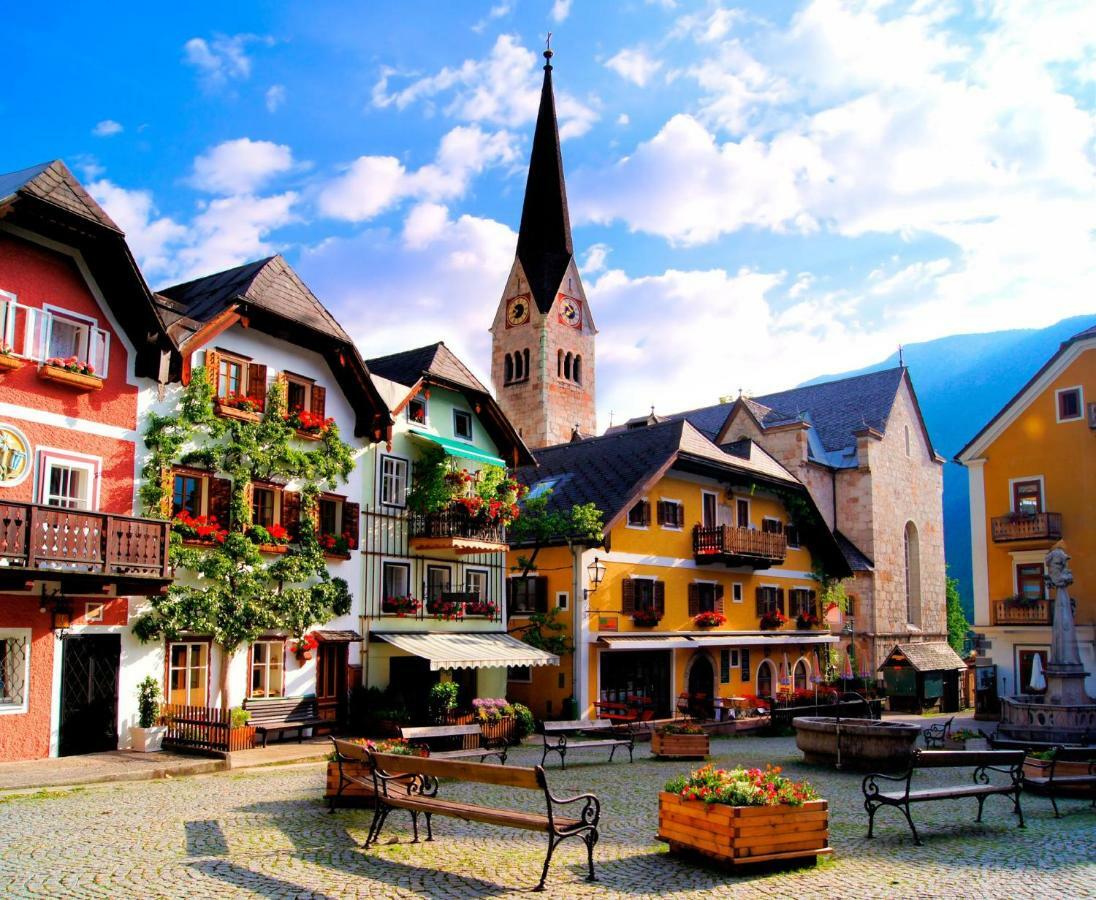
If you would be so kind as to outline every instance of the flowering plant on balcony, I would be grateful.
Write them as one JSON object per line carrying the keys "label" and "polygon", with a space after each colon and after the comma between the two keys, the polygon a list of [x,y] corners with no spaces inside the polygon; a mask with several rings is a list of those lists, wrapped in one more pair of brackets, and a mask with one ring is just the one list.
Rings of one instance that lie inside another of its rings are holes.
{"label": "flowering plant on balcony", "polygon": [[382,601],[382,612],[396,615],[400,617],[406,617],[409,615],[414,615],[421,607],[420,601],[409,595],[403,596],[393,596],[385,597]]}
{"label": "flowering plant on balcony", "polygon": [[261,404],[254,398],[233,392],[228,392],[225,396],[217,398],[217,402],[219,406],[246,412],[256,412],[261,411]]}
{"label": "flowering plant on balcony", "polygon": [[427,612],[434,616],[437,620],[457,621],[462,620],[465,612],[465,604],[460,602],[439,598],[428,600],[427,607]]}
{"label": "flowering plant on balcony", "polygon": [[477,599],[464,605],[464,611],[466,615],[477,616],[494,617],[498,610],[498,605],[493,601]]}
{"label": "flowering plant on balcony", "polygon": [[811,612],[799,614],[796,618],[796,625],[797,629],[812,629],[819,626],[820,620],[818,616]]}
{"label": "flowering plant on balcony", "polygon": [[760,618],[760,626],[762,630],[772,630],[779,629],[788,621],[788,617],[783,614],[779,609],[766,611]]}
{"label": "flowering plant on balcony", "polygon": [[172,520],[172,531],[178,534],[185,540],[191,540],[212,543],[224,543],[228,533],[227,529],[221,528],[218,524],[216,518],[211,516],[202,516],[194,517],[185,509],[181,509]]}
{"label": "flowering plant on balcony", "polygon": [[307,410],[299,409],[288,411],[284,417],[286,422],[296,430],[314,435],[323,435],[334,423],[334,418],[330,417],[326,418],[315,414]]}
{"label": "flowering plant on balcony", "polygon": [[272,524],[268,526],[252,525],[247,532],[247,537],[257,544],[271,546],[283,546],[289,544],[289,531],[279,524]]}
{"label": "flowering plant on balcony", "polygon": [[1044,598],[1040,596],[1029,595],[1022,593],[1018,593],[1010,597],[1006,598],[1005,603],[1008,608],[1024,608],[1026,609],[1035,607],[1039,603],[1043,602]]}
{"label": "flowering plant on balcony", "polygon": [[312,653],[318,648],[318,640],[314,633],[310,632],[303,637],[291,643],[290,648],[293,653],[300,658],[309,658]]}
{"label": "flowering plant on balcony", "polygon": [[656,610],[649,608],[636,609],[632,616],[634,624],[640,626],[652,626],[657,624],[661,621],[662,617]]}
{"label": "flowering plant on balcony", "polygon": [[47,358],[44,364],[62,369],[68,372],[76,374],[98,377],[94,365],[81,361],[77,356],[70,356],[65,358],[55,357]]}
{"label": "flowering plant on balcony", "polygon": [[716,612],[702,612],[694,617],[694,622],[695,626],[703,628],[717,627],[726,623],[726,618],[723,614]]}
{"label": "flowering plant on balcony", "polygon": [[341,554],[345,555],[351,550],[356,549],[356,542],[350,532],[344,531],[341,535],[329,534],[320,534],[317,539],[321,549],[327,553]]}

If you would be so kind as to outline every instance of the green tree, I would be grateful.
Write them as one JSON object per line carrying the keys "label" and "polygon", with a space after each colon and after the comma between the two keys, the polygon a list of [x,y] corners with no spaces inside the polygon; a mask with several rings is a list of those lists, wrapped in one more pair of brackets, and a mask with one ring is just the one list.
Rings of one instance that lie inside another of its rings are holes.
{"label": "green tree", "polygon": [[948,576],[946,580],[946,613],[948,636],[948,642],[955,651],[961,655],[964,650],[967,635],[970,629],[970,625],[962,608],[959,587],[958,579]]}
{"label": "green tree", "polygon": [[520,557],[518,561],[524,575],[532,570],[540,550],[552,543],[560,543],[598,546],[603,542],[604,514],[594,503],[578,504],[564,510],[550,510],[549,503],[552,491],[548,489],[538,496],[527,496],[521,505],[521,514],[509,527],[509,538],[511,545],[530,546],[533,553],[528,557]]}
{"label": "green tree", "polygon": [[[222,651],[219,691],[222,707],[228,707],[227,676],[231,660],[239,648],[271,630],[285,631],[299,640],[311,626],[350,611],[351,598],[347,582],[330,576],[324,555],[318,544],[313,514],[322,485],[333,488],[353,471],[352,448],[341,440],[336,424],[327,428],[315,450],[300,450],[293,446],[294,427],[287,422],[284,389],[277,383],[271,387],[260,421],[224,420],[213,414],[213,391],[205,371],[199,367],[183,394],[177,412],[168,416],[151,415],[145,441],[150,453],[143,468],[144,484],[140,493],[148,516],[164,515],[170,483],[161,475],[176,463],[200,465],[233,478],[229,523],[219,523],[223,538],[202,546],[185,545],[180,534],[173,532],[169,560],[182,577],[162,595],[152,596],[132,627],[139,640],[175,639],[186,633],[209,634]],[[270,560],[258,550],[270,534],[253,526],[247,496],[252,479],[302,481],[298,545]]]}

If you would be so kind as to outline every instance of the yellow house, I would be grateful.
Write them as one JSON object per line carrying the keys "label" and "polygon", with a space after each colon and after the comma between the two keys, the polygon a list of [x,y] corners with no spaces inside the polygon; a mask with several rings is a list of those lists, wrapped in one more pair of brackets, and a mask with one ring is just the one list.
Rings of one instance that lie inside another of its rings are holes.
{"label": "yellow house", "polygon": [[1070,592],[1076,603],[1075,617],[1082,660],[1089,675],[1085,684],[1088,694],[1096,697],[1096,660],[1094,654],[1096,607],[1096,415],[1096,327],[1073,336],[959,453],[956,459],[968,469],[971,519],[975,630],[983,636],[983,656],[997,667],[998,695],[1042,692],[1031,685],[1034,659],[1039,656],[1044,669],[1051,642],[1051,607],[1044,580],[1044,558],[1049,549],[1061,538],[1072,556],[1073,586]]}
{"label": "yellow house", "polygon": [[556,668],[510,670],[507,696],[527,703],[537,716],[554,717],[564,712],[565,698],[575,697],[581,716],[595,715],[600,704],[642,703],[657,717],[671,715],[680,694],[701,695],[704,703],[748,695],[775,696],[781,688],[808,687],[819,666],[819,651],[837,641],[826,628],[812,571],[817,565],[837,579],[850,575],[847,563],[803,484],[751,440],[719,448],[689,423],[682,420],[608,434],[537,451],[538,466],[518,470],[533,495],[550,490],[550,506],[560,510],[591,501],[605,514],[602,547],[571,546],[564,542],[537,550],[532,571],[522,574],[518,559],[531,557],[529,548],[512,548],[507,592],[510,629],[520,629],[530,613],[557,607],[576,651]]}

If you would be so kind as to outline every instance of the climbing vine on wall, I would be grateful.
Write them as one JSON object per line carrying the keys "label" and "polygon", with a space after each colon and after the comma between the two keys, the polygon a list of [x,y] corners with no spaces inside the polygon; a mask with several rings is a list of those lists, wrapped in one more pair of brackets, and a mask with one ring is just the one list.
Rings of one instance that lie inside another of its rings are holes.
{"label": "climbing vine on wall", "polygon": [[[320,491],[345,481],[354,468],[353,449],[340,438],[336,423],[327,425],[314,449],[303,450],[294,445],[295,425],[287,418],[284,386],[276,382],[270,389],[263,414],[258,420],[223,419],[214,414],[212,385],[203,368],[197,368],[183,393],[176,412],[170,415],[150,414],[144,441],[149,453],[142,470],[143,484],[140,493],[146,516],[165,517],[171,513],[172,467],[178,464],[196,467],[232,479],[227,521],[178,517],[173,524],[170,557],[177,579],[164,595],[152,596],[132,627],[139,640],[174,639],[186,633],[211,635],[226,657],[221,668],[221,703],[227,707],[227,663],[240,647],[273,630],[300,639],[311,626],[350,611],[351,597],[346,581],[330,577],[326,558],[317,541],[316,512]],[[271,541],[273,532],[253,525],[249,496],[253,481],[301,482],[299,523],[296,544],[283,553],[265,554],[259,549]],[[200,543],[184,542],[184,536],[199,538]]]}

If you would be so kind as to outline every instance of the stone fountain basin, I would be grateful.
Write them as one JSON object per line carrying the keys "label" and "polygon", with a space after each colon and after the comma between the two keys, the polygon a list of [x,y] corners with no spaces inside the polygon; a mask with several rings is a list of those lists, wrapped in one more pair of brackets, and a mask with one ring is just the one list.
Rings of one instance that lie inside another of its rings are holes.
{"label": "stone fountain basin", "polygon": [[796,717],[792,723],[796,731],[796,742],[807,763],[836,764],[838,760],[838,742],[840,742],[840,761],[842,768],[869,769],[875,771],[905,770],[909,763],[914,746],[921,732],[920,727],[915,724],[829,717]]}

